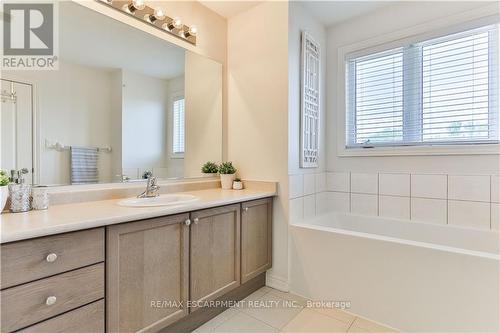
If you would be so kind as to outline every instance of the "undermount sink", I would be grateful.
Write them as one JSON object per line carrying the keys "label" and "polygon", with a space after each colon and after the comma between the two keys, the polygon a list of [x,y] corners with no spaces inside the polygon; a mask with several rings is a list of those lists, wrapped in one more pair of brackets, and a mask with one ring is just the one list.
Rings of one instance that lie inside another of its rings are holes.
{"label": "undermount sink", "polygon": [[165,194],[157,197],[143,198],[130,198],[119,201],[118,205],[122,206],[131,207],[150,207],[167,206],[182,205],[194,202],[199,199],[195,196],[187,194]]}

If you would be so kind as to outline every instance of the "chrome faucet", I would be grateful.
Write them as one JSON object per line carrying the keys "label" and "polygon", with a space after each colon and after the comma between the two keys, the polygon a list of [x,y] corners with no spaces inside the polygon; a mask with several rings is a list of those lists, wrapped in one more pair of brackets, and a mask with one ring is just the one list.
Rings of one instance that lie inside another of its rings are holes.
{"label": "chrome faucet", "polygon": [[160,186],[156,185],[157,179],[153,176],[149,176],[147,180],[147,186],[145,191],[136,197],[141,198],[150,198],[159,196],[159,192]]}

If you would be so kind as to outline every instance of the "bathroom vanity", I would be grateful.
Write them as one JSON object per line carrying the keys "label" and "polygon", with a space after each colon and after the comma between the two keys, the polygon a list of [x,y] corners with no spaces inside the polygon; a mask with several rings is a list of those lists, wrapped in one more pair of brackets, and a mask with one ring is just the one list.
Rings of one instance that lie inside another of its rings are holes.
{"label": "bathroom vanity", "polygon": [[[1,246],[1,332],[125,332],[190,331],[225,309],[202,306],[213,300],[239,300],[265,284],[265,271],[271,267],[272,231],[272,194],[255,192],[238,194],[227,200],[218,200],[229,204],[213,206],[219,189],[192,192],[203,192],[213,200],[203,199],[197,205],[175,209],[177,213],[162,215],[162,208],[143,209],[118,207],[115,200],[55,206],[41,214],[64,217],[63,211],[71,208],[82,211],[82,220],[86,219],[85,207],[93,207],[98,211],[107,205],[128,221],[121,223],[117,215],[87,225],[102,224],[88,229],[4,242]],[[40,212],[1,215],[7,225],[3,237],[27,237],[8,231],[16,219],[32,225],[31,233],[51,233],[43,221],[37,227],[36,216]],[[82,228],[82,225],[61,222],[55,222],[61,230],[65,228]],[[155,217],[134,220],[138,212],[155,215]],[[209,206],[206,210],[195,208]],[[125,218],[125,212],[132,214]]]}

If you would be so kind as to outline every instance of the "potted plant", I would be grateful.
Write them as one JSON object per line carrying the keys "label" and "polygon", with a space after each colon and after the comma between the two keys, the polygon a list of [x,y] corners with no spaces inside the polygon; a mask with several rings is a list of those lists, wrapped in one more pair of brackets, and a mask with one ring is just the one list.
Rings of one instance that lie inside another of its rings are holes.
{"label": "potted plant", "polygon": [[6,171],[2,170],[0,170],[0,213],[4,210],[7,200],[9,194],[8,187],[9,182],[9,178]]}
{"label": "potted plant", "polygon": [[222,189],[232,189],[234,179],[235,179],[236,168],[232,165],[232,162],[224,162],[218,167],[219,175],[220,173]]}
{"label": "potted plant", "polygon": [[201,169],[202,173],[206,176],[215,176],[218,172],[218,166],[216,163],[209,161],[203,165]]}
{"label": "potted plant", "polygon": [[242,190],[243,188],[243,184],[240,178],[235,178],[233,182],[233,189],[236,190]]}

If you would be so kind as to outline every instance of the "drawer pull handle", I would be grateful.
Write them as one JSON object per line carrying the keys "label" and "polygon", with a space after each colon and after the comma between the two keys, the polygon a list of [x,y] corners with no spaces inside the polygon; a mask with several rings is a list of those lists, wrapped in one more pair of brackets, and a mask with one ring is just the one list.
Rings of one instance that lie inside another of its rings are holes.
{"label": "drawer pull handle", "polygon": [[55,304],[57,300],[56,296],[49,296],[46,300],[46,305],[49,306],[53,305]]}
{"label": "drawer pull handle", "polygon": [[194,221],[195,224],[198,224],[199,222],[199,218],[195,218]]}
{"label": "drawer pull handle", "polygon": [[51,253],[47,255],[46,260],[47,262],[51,263],[56,261],[58,257],[57,254],[53,253]]}

